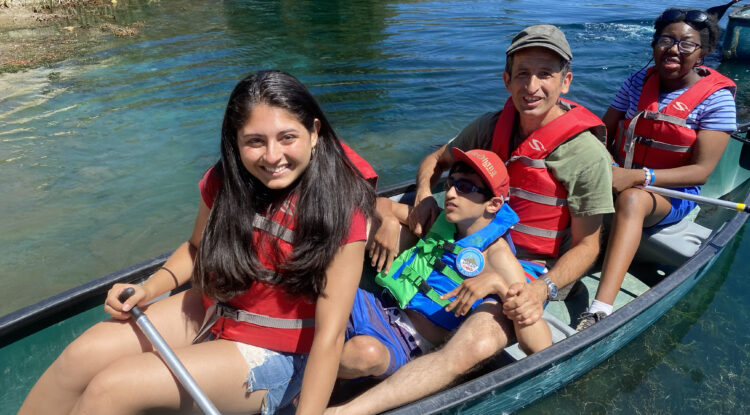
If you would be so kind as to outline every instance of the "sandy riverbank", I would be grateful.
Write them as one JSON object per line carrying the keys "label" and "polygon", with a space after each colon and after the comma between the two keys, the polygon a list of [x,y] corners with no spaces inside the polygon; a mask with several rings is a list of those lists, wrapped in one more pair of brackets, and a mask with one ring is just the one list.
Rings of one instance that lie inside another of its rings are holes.
{"label": "sandy riverbank", "polygon": [[[50,65],[60,61],[92,51],[109,41],[113,36],[122,37],[136,37],[143,26],[142,21],[125,21],[118,19],[119,11],[132,6],[136,2],[124,0],[0,0],[0,73],[15,72],[26,69]],[[141,3],[151,4],[152,1],[138,2],[138,7],[142,7]]]}

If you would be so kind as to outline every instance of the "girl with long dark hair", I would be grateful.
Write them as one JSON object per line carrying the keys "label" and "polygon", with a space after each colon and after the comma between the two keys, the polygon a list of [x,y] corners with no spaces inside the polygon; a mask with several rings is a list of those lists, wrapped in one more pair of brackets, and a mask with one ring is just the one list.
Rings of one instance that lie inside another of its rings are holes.
{"label": "girl with long dark hair", "polygon": [[578,330],[584,330],[613,312],[614,301],[639,244],[643,228],[674,223],[683,219],[695,206],[695,202],[662,196],[648,191],[642,187],[651,185],[669,188],[696,195],[716,166],[728,142],[730,133],[737,128],[734,97],[735,84],[714,69],[703,66],[704,57],[716,48],[719,37],[717,16],[711,12],[670,8],[664,11],[654,22],[655,30],[651,44],[654,66],[634,72],[624,83],[602,119],[607,127],[610,150],[616,163],[613,167],[613,191],[617,196],[608,245],[603,264],[601,278],[595,299],[579,321]]}
{"label": "girl with long dark hair", "polygon": [[[134,305],[140,305],[202,389],[221,411],[273,413],[299,396],[298,413],[321,413],[327,404],[337,373],[346,324],[362,269],[367,223],[373,212],[374,192],[360,172],[370,168],[340,141],[313,96],[295,77],[279,71],[262,71],[244,78],[231,93],[222,125],[221,158],[200,180],[201,202],[192,235],[144,285],[115,284],[109,292],[104,308],[114,318],[94,326],[69,345],[33,387],[19,413],[99,413],[116,414],[137,413],[149,408],[185,409],[194,404],[127,314]],[[192,279],[193,287],[149,305],[154,299]],[[136,293],[122,304],[117,298],[126,287],[133,287]]]}

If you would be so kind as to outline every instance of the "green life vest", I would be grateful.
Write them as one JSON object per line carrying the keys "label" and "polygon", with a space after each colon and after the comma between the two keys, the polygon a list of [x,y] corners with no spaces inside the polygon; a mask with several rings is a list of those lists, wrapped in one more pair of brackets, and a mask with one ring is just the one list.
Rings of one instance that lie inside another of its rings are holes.
{"label": "green life vest", "polygon": [[446,220],[444,211],[440,214],[426,236],[413,247],[401,253],[392,263],[389,275],[382,272],[378,273],[375,278],[376,283],[386,288],[398,303],[402,309],[411,308],[423,314],[434,323],[449,330],[454,329],[462,320],[451,313],[445,312],[444,308],[452,301],[440,299],[440,295],[449,292],[462,283],[464,278],[456,269],[456,257],[462,249],[471,247],[483,251],[500,237],[507,236],[508,229],[518,221],[518,217],[508,204],[504,204],[491,223],[480,230],[457,241],[455,240],[456,226]]}

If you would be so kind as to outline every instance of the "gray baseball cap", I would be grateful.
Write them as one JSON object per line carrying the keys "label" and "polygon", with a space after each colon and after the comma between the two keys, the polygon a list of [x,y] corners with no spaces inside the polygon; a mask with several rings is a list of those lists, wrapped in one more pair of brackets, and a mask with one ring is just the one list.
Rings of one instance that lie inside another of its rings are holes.
{"label": "gray baseball cap", "polygon": [[520,50],[531,47],[541,47],[549,49],[555,52],[568,61],[572,60],[572,54],[569,45],[563,32],[555,26],[546,24],[542,25],[536,25],[530,26],[520,31],[513,39],[506,52],[507,57]]}

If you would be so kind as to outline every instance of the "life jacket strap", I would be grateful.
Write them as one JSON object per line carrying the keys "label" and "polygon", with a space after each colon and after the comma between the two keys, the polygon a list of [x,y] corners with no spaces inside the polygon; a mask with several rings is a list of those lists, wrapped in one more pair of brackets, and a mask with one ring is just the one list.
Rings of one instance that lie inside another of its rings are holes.
{"label": "life jacket strap", "polygon": [[542,204],[552,206],[567,206],[567,199],[554,197],[555,196],[548,196],[535,193],[530,191],[515,187],[510,187],[510,192],[511,196],[517,197],[523,199]]}
{"label": "life jacket strap", "polygon": [[454,282],[460,285],[464,280],[458,273],[449,266],[443,262],[440,258],[435,260],[433,265],[433,269],[438,272],[446,276]]}
{"label": "life jacket strap", "polygon": [[294,242],[294,231],[291,230],[278,223],[259,214],[256,214],[253,219],[253,227],[263,230],[290,244]]}
{"label": "life jacket strap", "polygon": [[505,162],[506,166],[515,161],[518,161],[525,165],[529,167],[542,169],[546,169],[547,167],[545,159],[536,159],[521,155],[516,155],[511,157]]}
{"label": "life jacket strap", "polygon": [[665,114],[657,112],[645,111],[643,118],[645,119],[649,119],[657,121],[661,121],[670,123],[675,124],[682,127],[687,127],[687,123],[686,119],[677,116]]}
{"label": "life jacket strap", "polygon": [[639,111],[631,120],[627,130],[625,134],[625,146],[624,144],[625,159],[623,165],[624,168],[629,169],[631,168],[634,154],[635,139],[635,135],[634,133],[638,120],[643,117],[647,111]]}
{"label": "life jacket strap", "polygon": [[692,151],[692,146],[684,146],[671,144],[659,141],[642,136],[636,136],[635,141],[640,144],[650,147],[658,149],[670,151],[680,153],[686,153]]}
{"label": "life jacket strap", "polygon": [[408,268],[403,271],[401,275],[412,283],[423,294],[429,298],[434,302],[444,307],[448,305],[450,301],[441,299],[439,294],[427,283],[425,279],[409,268]]}
{"label": "life jacket strap", "polygon": [[228,318],[233,320],[270,328],[285,329],[299,329],[315,327],[315,318],[292,319],[273,317],[235,309],[223,303],[218,303],[215,312],[217,317]]}
{"label": "life jacket strap", "polygon": [[452,242],[450,242],[445,240],[441,240],[437,243],[436,247],[442,250],[443,252],[438,255],[439,258],[445,252],[449,252],[454,254],[458,254],[461,250],[461,247]]}
{"label": "life jacket strap", "polygon": [[517,223],[511,228],[515,231],[535,236],[554,239],[561,238],[569,232],[569,228],[561,231],[544,229],[521,224]]}

